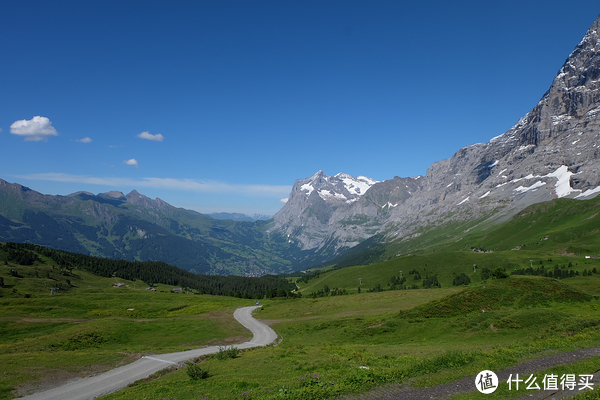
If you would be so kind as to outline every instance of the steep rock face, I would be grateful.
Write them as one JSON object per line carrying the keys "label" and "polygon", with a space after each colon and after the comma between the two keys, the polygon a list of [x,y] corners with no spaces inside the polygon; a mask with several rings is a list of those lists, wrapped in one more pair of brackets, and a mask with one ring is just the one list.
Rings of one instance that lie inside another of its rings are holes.
{"label": "steep rock face", "polygon": [[[600,192],[600,45],[598,41],[599,17],[560,69],[550,88],[534,108],[505,133],[486,142],[467,146],[459,150],[450,158],[435,163],[428,169],[425,177],[392,179],[374,184],[357,199],[335,202],[317,194],[303,192],[302,187],[308,188],[308,180],[297,181],[286,205],[274,218],[275,228],[281,230],[305,249],[318,249],[334,242],[337,249],[350,247],[377,233],[385,233],[390,240],[409,236],[422,227],[454,220],[474,219],[488,215],[509,216],[528,205],[558,197],[589,198]],[[325,184],[331,179],[320,172],[309,179],[312,186],[329,190]]]}
{"label": "steep rock face", "polygon": [[[439,217],[462,206],[475,216],[502,207],[514,211],[530,204],[558,197],[570,197],[585,198],[597,193],[600,185],[600,118],[600,46],[598,39],[599,17],[559,71],[550,88],[535,107],[508,131],[484,144],[477,144],[460,149],[452,158],[435,163],[428,169],[422,191],[411,199],[407,204],[425,211],[435,211],[434,216]],[[406,210],[397,210],[392,219],[398,223],[407,217]]]}
{"label": "steep rock face", "polygon": [[327,176],[322,170],[310,177],[296,181],[286,204],[274,217],[274,230],[278,230],[304,250],[317,250],[332,243],[336,251],[356,245],[366,237],[372,236],[381,229],[389,210],[402,204],[420,187],[418,178],[395,178],[382,182],[361,176],[355,178],[342,172],[334,176]]}

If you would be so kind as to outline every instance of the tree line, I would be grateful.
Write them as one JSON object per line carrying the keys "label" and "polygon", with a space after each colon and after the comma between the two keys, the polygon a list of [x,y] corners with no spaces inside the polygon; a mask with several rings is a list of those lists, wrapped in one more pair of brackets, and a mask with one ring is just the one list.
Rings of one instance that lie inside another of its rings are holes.
{"label": "tree line", "polygon": [[257,299],[268,297],[295,297],[293,290],[297,287],[293,283],[273,275],[267,275],[260,277],[246,277],[231,275],[198,275],[160,261],[132,261],[108,259],[63,251],[32,244],[16,243],[10,243],[0,244],[0,252],[4,252],[7,256],[9,261],[22,265],[31,265],[40,258],[36,254],[52,259],[68,275],[75,269],[86,270],[96,275],[104,277],[116,277],[131,281],[140,280],[151,286],[158,283],[197,290],[201,294],[221,295]]}

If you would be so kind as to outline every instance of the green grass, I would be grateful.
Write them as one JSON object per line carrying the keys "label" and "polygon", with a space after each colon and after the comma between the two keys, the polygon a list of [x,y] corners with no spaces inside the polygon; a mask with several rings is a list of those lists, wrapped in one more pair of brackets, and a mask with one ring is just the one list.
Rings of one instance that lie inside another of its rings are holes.
{"label": "green grass", "polygon": [[[76,271],[77,277],[71,277],[71,281],[77,285],[51,296],[49,290],[37,291],[46,284],[42,278],[17,278],[4,275],[5,285],[0,291],[0,399],[8,399],[45,385],[48,380],[61,380],[104,371],[126,362],[130,362],[143,355],[188,350],[208,345],[237,343],[249,339],[249,333],[232,318],[233,311],[240,306],[251,305],[252,302],[234,298],[169,292],[170,287],[158,285],[158,292],[146,291],[143,282],[119,281],[126,286],[119,288],[112,287],[114,279],[101,278],[82,271]],[[29,267],[18,266],[20,276],[29,276],[36,269],[44,269],[43,264]]]}
{"label": "green grass", "polygon": [[[412,381],[415,385],[428,386],[451,381],[484,369],[499,369],[546,351],[562,351],[599,344],[600,338],[598,331],[600,302],[596,299],[600,275],[559,280],[537,277],[517,277],[473,283],[466,288],[443,285],[443,289],[386,291],[312,299],[266,300],[256,316],[270,323],[283,340],[279,346],[243,351],[236,358],[212,357],[198,365],[209,374],[205,379],[192,380],[184,368],[111,395],[106,399],[159,398],[195,399],[199,398],[230,399],[255,398],[322,399],[343,393],[360,392],[379,385]],[[146,291],[144,283],[124,281],[123,288],[110,287],[115,281],[76,270],[67,290],[51,297],[48,290],[37,291],[45,278],[34,278],[46,272],[56,273],[56,269],[46,260],[33,266],[0,266],[7,287],[1,289],[0,364],[0,399],[8,399],[43,386],[49,380],[60,380],[103,371],[146,354],[186,350],[210,344],[227,344],[244,341],[248,336],[231,315],[234,309],[252,303],[238,299],[169,293],[170,287],[158,286],[158,292]],[[355,279],[356,270],[368,282],[387,268],[392,272],[403,259],[397,259],[371,267],[353,267],[325,272],[307,284],[314,286]],[[452,265],[463,259],[463,253],[446,254],[443,263],[429,255],[406,258],[414,265],[421,261],[421,272],[463,268]],[[468,253],[480,262],[489,254]],[[16,268],[22,278],[8,276],[11,268]],[[57,274],[48,284],[67,278]],[[592,269],[586,263],[572,267]]]}
{"label": "green grass", "polygon": [[[418,386],[429,386],[453,381],[485,369],[498,370],[528,358],[600,344],[598,300],[587,294],[556,281],[545,278],[518,277],[490,283],[491,286],[506,287],[507,296],[500,290],[489,290],[478,298],[495,305],[485,312],[465,310],[458,315],[422,315],[434,304],[438,307],[455,303],[457,296],[468,296],[469,289],[400,291],[285,301],[270,301],[257,313],[258,317],[268,320],[283,339],[280,345],[243,352],[238,358],[231,360],[208,359],[200,365],[209,372],[209,378],[196,382],[189,379],[184,371],[178,371],[158,380],[142,384],[111,395],[107,399],[153,398],[170,396],[181,400],[202,398],[219,399],[267,399],[276,398],[299,399],[324,399],[348,392],[360,392],[379,385],[411,381]],[[531,292],[543,295],[546,299],[528,304],[523,303]],[[404,298],[410,305],[397,301]]]}

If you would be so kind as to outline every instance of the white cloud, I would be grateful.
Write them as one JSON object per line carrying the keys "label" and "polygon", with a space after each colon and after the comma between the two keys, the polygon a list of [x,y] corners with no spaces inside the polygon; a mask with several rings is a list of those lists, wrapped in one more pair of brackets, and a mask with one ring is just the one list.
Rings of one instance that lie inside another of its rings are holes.
{"label": "white cloud", "polygon": [[288,202],[289,198],[283,198],[279,200],[281,201],[280,202],[285,204],[286,203]]}
{"label": "white cloud", "polygon": [[138,163],[136,159],[132,158],[133,159],[126,160],[125,159],[124,164],[134,166],[137,168],[138,167]]}
{"label": "white cloud", "polygon": [[162,142],[164,139],[163,135],[161,134],[157,134],[153,135],[151,134],[147,131],[146,131],[137,135],[138,139],[139,138],[145,139],[153,141],[158,141]]}
{"label": "white cloud", "polygon": [[75,141],[83,143],[88,143],[92,142],[92,139],[88,137],[85,137],[81,139],[78,139]]}
{"label": "white cloud", "polygon": [[94,177],[83,175],[75,175],[60,173],[41,173],[39,174],[21,175],[17,177],[22,179],[90,184],[108,186],[112,188],[119,187],[135,188],[140,187],[146,187],[156,189],[174,190],[195,192],[214,193],[229,193],[245,195],[276,196],[288,195],[292,188],[291,186],[277,185],[253,185],[233,184],[211,181],[199,181],[188,179],[162,178],[151,177],[143,178],[139,180],[129,178],[101,177]]}
{"label": "white cloud", "polygon": [[30,120],[20,120],[16,121],[10,126],[11,134],[18,135],[24,137],[26,141],[34,141],[47,140],[49,136],[55,136],[59,135],[48,118],[39,116],[35,116]]}

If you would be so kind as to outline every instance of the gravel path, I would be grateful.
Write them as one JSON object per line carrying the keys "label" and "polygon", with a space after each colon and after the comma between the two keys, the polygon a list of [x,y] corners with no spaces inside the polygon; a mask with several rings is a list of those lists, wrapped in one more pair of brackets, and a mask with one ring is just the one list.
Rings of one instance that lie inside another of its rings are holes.
{"label": "gravel path", "polygon": [[[132,363],[109,371],[102,374],[81,379],[77,379],[59,387],[20,398],[24,400],[90,400],[116,391],[126,387],[130,383],[145,378],[162,369],[204,355],[217,353],[220,346],[211,346],[204,348],[182,352],[163,354],[152,356],[146,356]],[[254,336],[251,341],[232,346],[242,349],[266,345],[274,341],[277,337],[276,333],[269,327],[252,317],[251,312],[260,306],[238,308],[234,313],[235,319],[252,332]]]}
{"label": "gravel path", "polygon": [[[455,395],[464,393],[475,392],[475,376],[470,376],[455,382],[443,384],[428,388],[401,387],[397,385],[393,385],[377,388],[365,394],[345,397],[346,400],[434,400],[447,399]],[[600,347],[595,347],[570,352],[546,356],[531,360],[525,361],[501,371],[495,371],[500,381],[506,382],[510,374],[517,374],[521,377],[559,365],[569,364],[595,356],[600,356]],[[562,391],[553,395],[553,391],[532,391],[526,396],[516,399],[520,400],[556,400],[569,398],[581,392],[576,389],[575,391]],[[593,380],[594,388],[600,386],[600,372],[595,372]]]}

